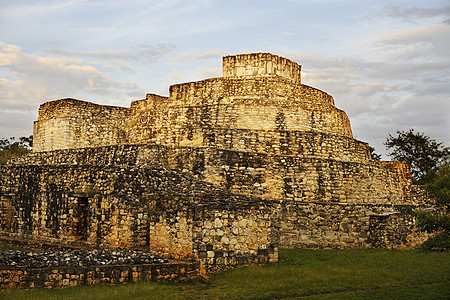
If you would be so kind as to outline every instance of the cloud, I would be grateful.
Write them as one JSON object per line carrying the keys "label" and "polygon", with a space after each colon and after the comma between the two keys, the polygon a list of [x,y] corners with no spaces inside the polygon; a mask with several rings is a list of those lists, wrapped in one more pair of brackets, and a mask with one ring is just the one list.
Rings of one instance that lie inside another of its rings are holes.
{"label": "cloud", "polygon": [[[335,96],[337,102],[344,103],[346,110],[354,116],[378,108],[384,108],[388,114],[388,110],[415,97],[448,97],[450,90],[448,83],[450,79],[450,61],[445,61],[438,63],[399,63],[395,60],[380,62],[376,62],[347,59],[337,59],[331,64],[324,64],[320,68],[311,63],[311,67],[303,71],[303,82],[328,92]],[[321,61],[329,62],[330,60],[326,58]],[[309,65],[308,59],[305,65]]]}
{"label": "cloud", "polygon": [[171,44],[162,44],[150,45],[138,45],[124,50],[106,51],[78,51],[62,49],[47,49],[46,52],[61,57],[88,59],[91,59],[90,63],[101,66],[108,69],[112,69],[116,68],[123,71],[134,72],[138,72],[133,65],[137,63],[141,64],[151,64],[170,53],[175,46]]}
{"label": "cloud", "polygon": [[206,52],[174,52],[169,55],[170,59],[175,62],[182,61],[186,62],[187,61],[195,61],[209,59],[216,59],[223,56],[229,55],[230,54],[225,51],[210,51]]}
{"label": "cloud", "polygon": [[201,67],[197,67],[195,73],[201,78],[205,78],[203,79],[210,78],[221,77],[222,75],[222,68],[217,68]]}
{"label": "cloud", "polygon": [[371,52],[364,59],[349,57],[331,57],[298,53],[286,53],[282,55],[302,64],[302,82],[325,91],[333,96],[337,107],[343,109],[350,118],[354,135],[358,139],[368,142],[377,149],[377,153],[386,154],[384,143],[388,133],[394,134],[398,130],[416,129],[439,141],[450,141],[450,133],[443,128],[450,128],[450,102],[448,98],[450,91],[450,58],[447,51],[450,47],[448,39],[450,26],[443,24],[438,24],[431,26],[424,26],[407,30],[399,30],[389,34],[379,35],[363,44]]}
{"label": "cloud", "polygon": [[409,60],[420,61],[428,60],[441,61],[443,58],[448,60],[448,50],[450,47],[450,25],[446,24],[436,24],[436,25],[411,29],[399,31],[391,34],[386,34],[378,36],[370,41],[368,42],[380,56],[384,57],[388,56],[397,60],[404,61],[411,61]]}
{"label": "cloud", "polygon": [[390,4],[384,7],[375,15],[380,16],[386,16],[394,18],[401,18],[406,21],[411,22],[418,18],[424,18],[439,17],[441,16],[449,18],[450,14],[450,7],[449,5],[438,7],[422,8],[424,7],[413,7],[405,8],[395,5]]}
{"label": "cloud", "polygon": [[202,80],[210,78],[216,78],[222,76],[222,67],[196,67],[198,68],[188,70],[185,72],[180,72],[179,70],[170,72],[170,80],[176,83],[187,82],[193,82]]}
{"label": "cloud", "polygon": [[143,45],[135,46],[125,50],[107,51],[77,51],[61,49],[48,49],[47,52],[61,56],[74,57],[94,58],[106,60],[113,60],[136,61],[144,60],[145,61],[154,61],[159,58],[166,55],[171,50],[176,46],[169,44],[158,44],[156,45]]}
{"label": "cloud", "polygon": [[[23,52],[19,46],[5,43],[0,41],[0,113],[1,125],[0,136],[6,136],[17,135],[29,131],[40,104],[51,100],[70,97],[92,101],[98,103],[118,105],[123,104],[128,105],[131,97],[135,98],[145,96],[145,90],[132,81],[114,79],[104,73],[93,64],[88,64],[83,61],[82,55],[70,57],[63,56],[51,57],[34,55]],[[161,54],[151,47],[141,46],[136,48],[134,55],[136,60],[150,59]],[[88,55],[101,61],[104,57],[121,57],[116,53],[88,53]],[[14,126],[7,122],[15,119],[28,120],[23,122],[15,122]],[[144,58],[139,57],[141,54]]]}
{"label": "cloud", "polygon": [[132,82],[127,81],[115,80],[104,74],[92,65],[85,64],[82,60],[77,58],[57,57],[44,57],[25,53],[17,46],[0,42],[0,68],[6,71],[8,75],[4,78],[0,78],[0,102],[3,109],[29,109],[36,108],[40,103],[54,99],[65,97],[73,97],[77,98],[92,94],[102,96],[106,96],[118,99],[124,99],[127,92],[140,90],[143,95],[144,91],[139,86]]}

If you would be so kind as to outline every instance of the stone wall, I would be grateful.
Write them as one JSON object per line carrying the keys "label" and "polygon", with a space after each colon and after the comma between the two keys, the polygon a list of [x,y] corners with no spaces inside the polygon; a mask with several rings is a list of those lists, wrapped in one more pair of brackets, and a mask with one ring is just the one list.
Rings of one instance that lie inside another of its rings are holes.
{"label": "stone wall", "polygon": [[[415,245],[423,237],[414,233],[411,220],[399,218],[392,222],[378,216],[395,212],[392,204],[373,204],[332,202],[308,202],[286,198],[278,200],[249,197],[231,192],[218,186],[193,179],[192,175],[161,168],[157,169],[140,166],[91,166],[87,165],[69,166],[12,166],[0,168],[0,203],[1,235],[15,238],[48,240],[71,245],[88,245],[96,247],[123,248],[148,245],[152,251],[176,258],[193,258],[205,263],[235,264],[238,257],[246,261],[276,261],[276,246],[348,248],[381,246],[398,247]],[[400,232],[394,225],[404,228]],[[216,269],[216,265],[206,268]],[[238,180],[243,182],[249,178]]]}
{"label": "stone wall", "polygon": [[400,163],[378,162],[372,162],[367,164],[310,158],[303,159],[291,156],[275,157],[238,152],[222,151],[213,159],[220,161],[211,164],[223,167],[210,173],[218,174],[214,179],[216,183],[239,193],[258,196],[265,198],[284,199],[290,199],[300,201],[340,202],[355,203],[377,203],[414,204],[418,199],[413,198],[410,192],[412,185],[408,166]]}
{"label": "stone wall", "polygon": [[186,208],[169,210],[161,214],[156,213],[150,219],[149,229],[151,238],[150,243],[150,249],[157,254],[182,259],[193,258],[199,261],[208,273],[226,269],[235,266],[256,263],[278,262],[278,241],[271,220],[272,213],[267,210],[271,207],[262,203],[250,204],[246,201],[235,202],[230,198],[228,203],[224,205],[211,205],[207,203],[195,204]]}
{"label": "stone wall", "polygon": [[12,289],[30,289],[34,288],[57,289],[74,286],[84,285],[105,284],[110,284],[114,285],[140,281],[158,281],[188,279],[194,279],[200,275],[200,270],[199,263],[189,262],[176,262],[178,263],[127,265],[103,266],[71,267],[45,268],[10,267],[2,266],[0,270],[0,291]]}
{"label": "stone wall", "polygon": [[41,105],[39,111],[39,120],[34,123],[34,130],[33,151],[38,152],[59,149],[67,149],[87,147],[92,147],[117,144],[126,142],[125,131],[126,122],[129,112],[127,108],[93,104],[93,103],[72,99],[63,99],[46,103]]}
{"label": "stone wall", "polygon": [[[205,260],[204,264],[236,264],[237,258],[249,261],[251,257],[260,257],[256,260],[275,261],[273,241],[269,238],[271,222],[263,220],[269,218],[267,213],[260,217],[261,222],[257,222],[261,200],[233,194],[216,186],[197,181],[175,171],[137,167],[115,166],[88,166],[32,166],[2,167],[0,194],[1,219],[10,221],[2,223],[1,235],[16,238],[62,243],[67,245],[115,248],[127,248],[147,245],[154,252],[163,253],[173,258],[190,258],[199,259],[201,245],[211,245],[214,251],[228,251],[229,260]],[[251,216],[246,216],[249,211],[256,212]],[[272,249],[270,255],[264,251]]]}
{"label": "stone wall", "polygon": [[[342,161],[367,162],[371,160],[369,148],[367,144],[347,137],[332,135],[309,131],[282,131],[231,129],[217,129],[213,141],[209,141],[205,146],[221,149],[260,153],[270,155],[292,155],[302,158],[321,158]],[[138,148],[144,149],[148,147],[152,148],[157,146],[152,143],[146,143],[144,144],[137,144],[115,145],[115,148],[95,147],[99,149],[80,148],[70,149],[64,152],[59,150],[48,152],[31,153],[31,155],[14,158],[9,162],[13,164],[78,164],[77,163],[104,164],[108,161],[110,165],[115,161],[110,157],[115,156],[117,160],[122,156],[130,156],[132,151],[139,151]],[[175,148],[178,146],[160,144],[160,147]],[[84,154],[89,152],[98,154],[87,155],[88,160],[84,159]],[[73,153],[79,153],[78,158],[74,161]],[[103,159],[98,161],[99,156]]]}
{"label": "stone wall", "polygon": [[[280,78],[263,78],[235,79],[216,78],[203,81],[170,86],[169,106],[160,112],[160,118],[155,121],[156,128],[160,128],[160,135],[155,135],[153,142],[180,145],[191,145],[196,146],[205,145],[205,141],[211,141],[208,137],[218,135],[217,129],[242,129],[274,131],[278,130],[301,131],[313,131],[345,136],[351,138],[352,134],[348,118],[344,112],[336,108],[332,97],[321,91],[305,85],[294,85],[291,81]],[[142,141],[133,141],[139,143]]]}
{"label": "stone wall", "polygon": [[276,75],[284,77],[294,81],[300,83],[301,79],[301,66],[285,58],[273,55],[269,53],[254,53],[252,54],[246,54],[227,56],[223,58],[223,77],[232,77],[255,76],[265,76]]}
{"label": "stone wall", "polygon": [[[182,145],[199,146],[214,145],[216,139],[221,141],[224,130],[241,129],[265,131],[265,135],[282,131],[307,131],[320,132],[351,137],[351,131],[348,119],[344,112],[327,103],[328,99],[321,94],[329,96],[322,92],[303,85],[293,87],[288,81],[272,80],[236,80],[213,79],[205,81],[172,86],[170,98],[149,94],[147,99],[133,102],[131,108],[121,108],[99,105],[72,99],[67,99],[49,102],[41,106],[38,120],[34,126],[34,152],[39,152],[60,149],[69,149],[131,143],[155,143],[171,145]],[[287,112],[281,107],[292,106]],[[322,97],[326,103],[319,103]],[[287,96],[286,91],[292,92]]]}
{"label": "stone wall", "polygon": [[137,184],[132,181],[144,175],[136,170],[128,170],[124,174],[119,167],[85,166],[72,167],[64,166],[31,166],[27,167],[9,168],[1,177],[1,182],[7,182],[1,187],[2,191],[1,201],[11,208],[10,213],[14,215],[7,231],[14,233],[20,236],[37,236],[41,238],[56,238],[68,243],[76,244],[81,242],[104,247],[127,247],[139,246],[148,244],[147,224],[150,201],[156,201],[148,196],[140,200],[135,197],[144,193],[143,188],[149,193],[153,190],[157,192],[158,184],[156,177],[146,183],[147,185],[133,192],[129,191]]}
{"label": "stone wall", "polygon": [[153,238],[150,247],[154,250],[158,250],[160,254],[168,253],[177,258],[190,257],[199,257],[202,247],[206,247],[210,251],[220,251],[225,250],[235,254],[257,255],[259,250],[271,248],[278,243],[272,232],[272,213],[270,204],[262,202],[258,199],[251,200],[244,197],[228,196],[213,197],[209,195],[205,201],[200,201],[191,205],[170,209],[164,208],[163,212],[153,212],[150,217],[150,234]]}
{"label": "stone wall", "polygon": [[330,203],[316,202],[292,202],[283,203],[278,210],[278,215],[274,225],[279,229],[280,242],[278,246],[288,248],[308,248],[319,249],[342,248],[387,248],[398,249],[415,248],[425,241],[430,236],[425,233],[418,232],[414,225],[413,217],[399,213],[395,210],[394,205]]}
{"label": "stone wall", "polygon": [[347,114],[335,107],[333,98],[324,92],[300,83],[300,66],[282,57],[262,53],[224,58],[224,77],[174,85],[170,87],[169,98],[148,93],[146,99],[132,102],[130,108],[100,105],[73,99],[65,99],[49,102],[40,106],[39,117],[34,126],[34,152],[123,144],[155,143],[168,145],[209,146],[224,138],[221,133],[235,129],[254,130],[270,132],[285,131],[309,131],[353,138]]}
{"label": "stone wall", "polygon": [[[345,138],[337,139],[335,143],[328,142],[321,136],[314,133],[298,133],[304,143],[295,144],[295,136],[290,138],[292,148],[272,147],[274,154],[218,149],[211,147],[174,147],[158,145],[132,145],[57,151],[45,153],[34,154],[13,160],[12,163],[21,164],[60,164],[81,165],[85,164],[104,165],[143,165],[173,169],[187,173],[198,179],[221,186],[244,195],[275,199],[290,199],[298,201],[336,202],[357,203],[416,204],[424,200],[415,193],[415,188],[412,184],[409,168],[406,164],[395,162],[369,161],[364,162],[365,156],[369,155],[364,145]],[[346,153],[353,153],[355,162],[318,158],[313,155],[324,156],[326,151],[332,153],[332,146],[342,142],[342,148],[348,150],[340,154],[337,150],[334,155],[345,158]],[[296,144],[299,152],[303,151],[304,155],[276,155],[282,151],[296,151]],[[358,155],[362,162],[357,162]]]}
{"label": "stone wall", "polygon": [[166,112],[167,114],[168,97],[165,97],[153,94],[147,94],[145,100],[134,101],[131,103],[129,119],[125,129],[127,136],[127,140],[131,143],[139,143],[156,142],[163,143],[166,141],[160,138],[161,136],[166,135],[166,131],[162,132],[164,123],[167,121]]}
{"label": "stone wall", "polygon": [[280,130],[276,131],[262,130],[246,130],[220,129],[214,141],[214,146],[220,149],[226,149],[250,152],[265,153],[271,155],[292,155],[303,158],[310,157],[329,159],[341,161],[366,162],[371,160],[368,144],[347,137],[322,133],[311,131],[288,131]]}

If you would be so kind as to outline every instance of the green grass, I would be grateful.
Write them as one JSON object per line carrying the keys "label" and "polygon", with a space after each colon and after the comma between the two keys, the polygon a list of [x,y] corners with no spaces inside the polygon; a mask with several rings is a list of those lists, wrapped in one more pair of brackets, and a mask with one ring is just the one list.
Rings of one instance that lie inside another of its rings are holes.
{"label": "green grass", "polygon": [[314,299],[450,299],[450,253],[426,253],[415,251],[401,251],[374,249],[368,250],[324,250],[280,249],[280,263],[245,267],[211,275],[207,283],[190,283],[180,284],[145,282],[116,286],[102,286],[78,287],[49,291],[44,290],[24,291],[16,291],[0,294],[0,299],[172,299],[273,299],[286,298],[295,299],[299,298]]}

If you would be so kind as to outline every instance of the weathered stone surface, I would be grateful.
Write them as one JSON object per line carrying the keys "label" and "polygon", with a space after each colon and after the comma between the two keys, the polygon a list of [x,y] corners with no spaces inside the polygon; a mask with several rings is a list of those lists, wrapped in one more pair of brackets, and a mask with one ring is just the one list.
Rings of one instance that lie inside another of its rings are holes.
{"label": "weathered stone surface", "polygon": [[46,267],[42,268],[38,267],[20,266],[0,266],[0,291],[12,289],[30,289],[34,288],[59,289],[71,286],[101,284],[123,284],[129,282],[154,280],[152,281],[179,281],[196,279],[200,277],[200,264],[195,262],[171,262],[169,263],[144,263],[137,265],[117,264],[90,266],[79,266],[72,267],[58,266]]}
{"label": "weathered stone surface", "polygon": [[[170,86],[169,98],[148,93],[146,99],[132,102],[129,108],[104,106],[72,99],[57,100],[41,105],[38,119],[34,127],[34,146],[32,154],[11,160],[8,166],[0,166],[0,238],[9,241],[25,241],[62,247],[128,248],[144,246],[162,258],[193,259],[201,263],[197,273],[202,275],[241,264],[275,262],[278,258],[278,247],[339,248],[363,248],[372,247],[405,248],[417,246],[427,236],[415,231],[413,221],[407,216],[395,212],[394,204],[429,205],[419,188],[412,184],[409,166],[404,163],[373,161],[367,144],[353,139],[349,121],[345,113],[335,107],[333,98],[324,92],[301,83],[301,67],[292,61],[265,52],[225,57],[223,63],[223,77]],[[134,266],[121,269],[92,269],[78,273],[58,271],[47,273],[41,281],[21,281],[19,272],[10,271],[7,285],[50,288],[86,284],[127,282],[151,278],[169,279],[182,271],[161,269],[143,271]]]}
{"label": "weathered stone surface", "polygon": [[64,149],[101,146],[117,144],[125,139],[125,135],[124,128],[129,114],[129,110],[125,108],[99,105],[74,99],[63,99],[42,104],[39,110],[39,121],[34,123],[33,144],[33,151]]}
{"label": "weathered stone surface", "polygon": [[101,250],[76,250],[56,251],[28,252],[13,250],[0,252],[0,268],[9,266],[14,267],[41,268],[60,267],[102,266],[111,265],[135,265],[157,263],[168,263],[168,260],[156,257],[148,252],[128,250],[111,250],[103,249]]}
{"label": "weathered stone surface", "polygon": [[186,147],[140,144],[64,150],[36,153],[14,160],[10,163],[33,165],[51,164],[76,165],[143,165],[173,169],[187,173],[201,180],[222,186],[244,195],[275,199],[290,199],[303,201],[365,203],[383,203],[414,204],[419,203],[421,198],[417,196],[417,187],[412,185],[409,167],[403,163],[376,161],[345,161],[321,158],[312,156],[276,155],[265,153],[201,147]]}
{"label": "weathered stone surface", "polygon": [[[284,58],[268,54],[254,54],[224,58],[224,77],[170,86],[169,98],[148,93],[146,99],[133,102],[130,108],[103,106],[73,99],[65,99],[44,103],[39,110],[39,118],[34,127],[34,152],[121,144],[150,143],[183,146],[214,146],[216,139],[220,148],[222,139],[227,143],[229,135],[252,131],[250,136],[245,135],[233,139],[236,143],[228,144],[226,148],[232,146],[235,151],[250,143],[255,134],[262,137],[258,147],[264,146],[264,142],[278,144],[283,151],[290,143],[289,132],[296,131],[322,133],[352,138],[349,120],[345,113],[335,107],[333,98],[324,92],[300,83],[300,66]],[[361,143],[363,151],[367,153],[367,145]],[[272,136],[280,135],[279,141],[272,140]],[[324,142],[325,147],[334,143]]]}
{"label": "weathered stone surface", "polygon": [[[314,239],[319,235],[327,247],[365,247],[385,245],[376,238],[381,233],[371,234],[375,229],[380,231],[388,229],[375,224],[384,221],[373,216],[394,212],[393,204],[357,204],[337,202],[316,202],[254,198],[234,193],[214,185],[194,179],[188,174],[166,169],[153,169],[148,167],[47,165],[43,166],[14,166],[0,168],[0,180],[9,184],[2,186],[0,198],[2,205],[1,215],[3,235],[27,238],[52,239],[65,243],[118,248],[148,245],[155,252],[177,258],[196,257],[196,248],[203,243],[214,245],[210,250],[223,249],[252,254],[271,245],[297,246],[318,248],[321,244]],[[406,240],[399,241],[400,235],[413,233],[412,220],[398,219],[404,230],[393,235],[391,247],[402,244],[408,246]],[[311,237],[315,243],[310,243],[305,237]],[[356,235],[357,239],[342,238]]]}

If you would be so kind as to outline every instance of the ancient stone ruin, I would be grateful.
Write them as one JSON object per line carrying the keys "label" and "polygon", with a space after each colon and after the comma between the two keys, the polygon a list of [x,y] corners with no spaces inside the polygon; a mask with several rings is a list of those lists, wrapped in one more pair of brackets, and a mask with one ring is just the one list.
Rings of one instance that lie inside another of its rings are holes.
{"label": "ancient stone ruin", "polygon": [[368,145],[353,138],[349,120],[345,112],[337,108],[332,97],[325,92],[301,83],[301,66],[289,60],[266,52],[223,57],[223,77],[172,85],[168,97],[150,94],[144,99],[131,102],[130,108],[99,105],[74,99],[63,99],[42,104],[35,124],[33,153],[10,161],[8,166],[0,167],[0,234],[2,239],[71,247],[118,248],[144,247],[164,257],[194,259],[208,272],[244,263],[277,261],[277,247],[340,248],[386,247],[391,248],[414,247],[425,238],[414,230],[413,220],[395,211],[393,206],[401,204],[426,205],[418,189],[412,185],[409,166],[403,163],[372,160]]}

